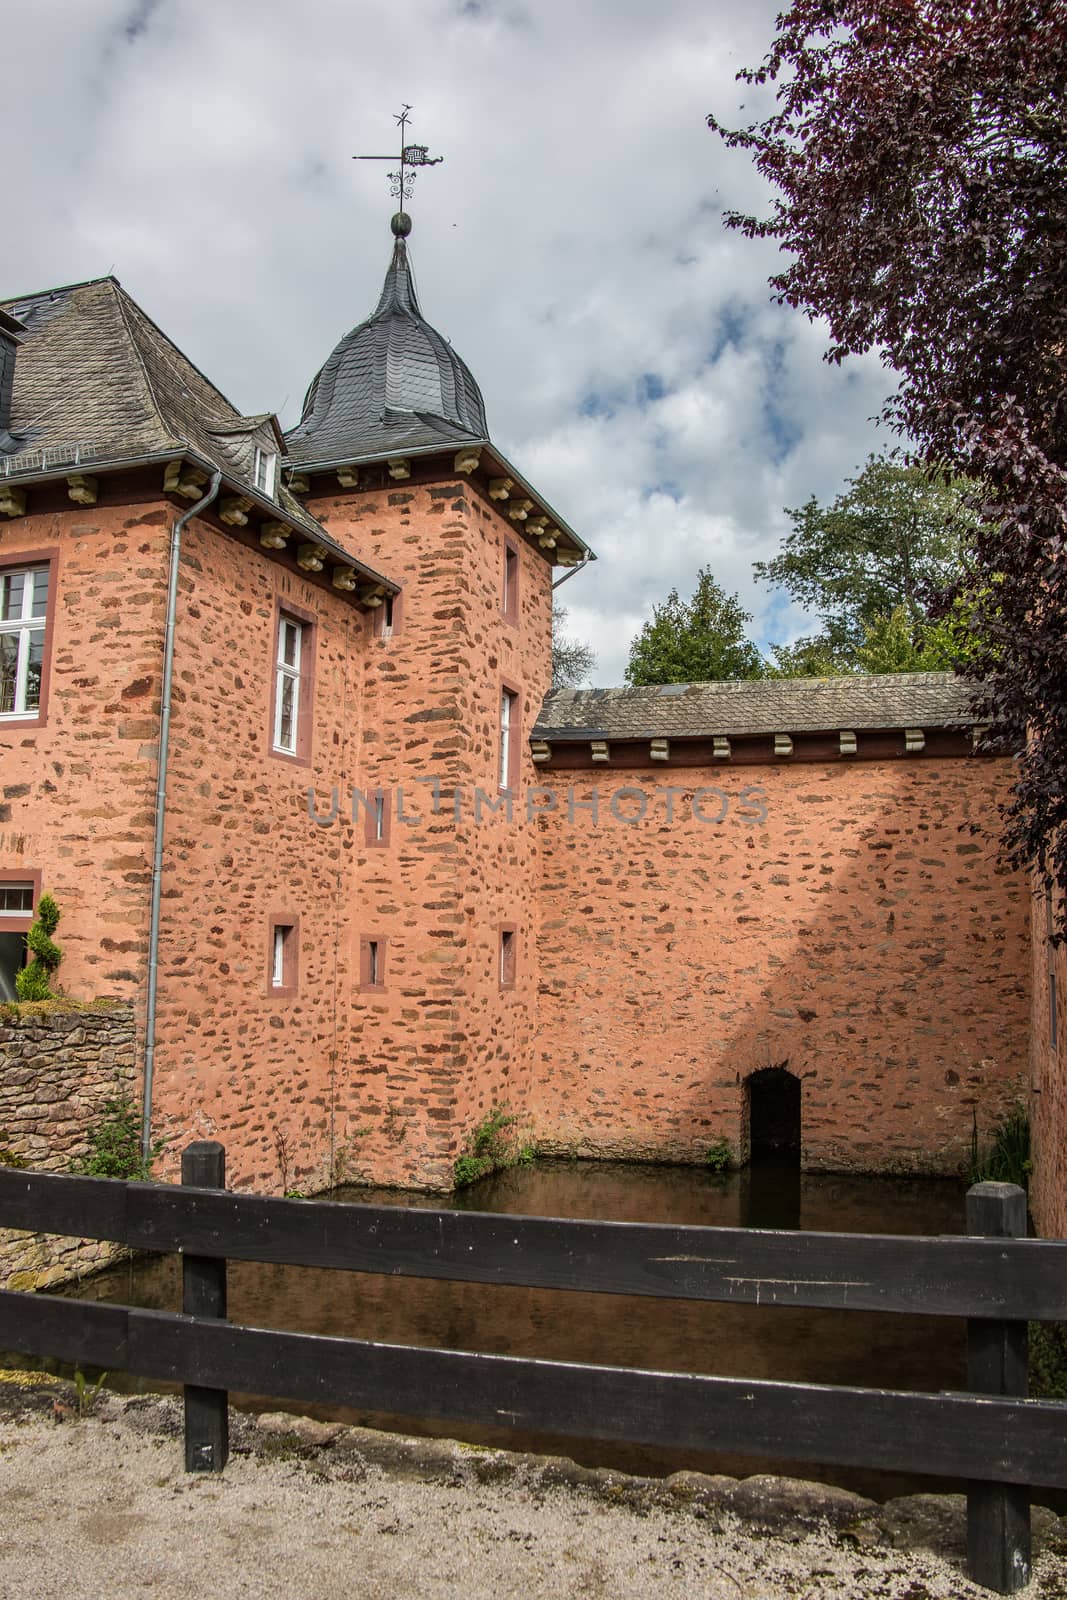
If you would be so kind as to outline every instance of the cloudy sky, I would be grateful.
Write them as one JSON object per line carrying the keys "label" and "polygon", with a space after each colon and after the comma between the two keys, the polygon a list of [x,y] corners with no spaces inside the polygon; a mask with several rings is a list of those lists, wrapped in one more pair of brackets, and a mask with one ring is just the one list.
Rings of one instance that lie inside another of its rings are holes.
{"label": "cloudy sky", "polygon": [[756,98],[733,81],[738,67],[758,61],[773,37],[774,0],[219,0],[37,0],[6,33],[5,122],[10,131],[0,298],[111,272],[243,411],[278,410],[286,427],[297,420],[305,387],[340,335],[374,309],[391,248],[387,163],[353,163],[352,154],[395,149],[395,111],[413,105],[411,134],[446,159],[415,182],[411,253],[424,313],[465,359],[483,388],[492,437],[601,558],[561,590],[573,632],[595,646],[598,684],[621,682],[630,638],[673,584],[686,594],[704,563],[755,612],[757,638],[780,641],[804,631],[804,618],[751,577],[751,562],[772,554],[788,524],[782,508],[833,496],[886,436],[873,424],[889,383],[874,357],[835,370],[823,363],[824,330],[768,298],[776,251],[724,230],[722,210],[762,208],[767,197],[746,156],[726,152],[705,126],[706,112],[752,114]]}

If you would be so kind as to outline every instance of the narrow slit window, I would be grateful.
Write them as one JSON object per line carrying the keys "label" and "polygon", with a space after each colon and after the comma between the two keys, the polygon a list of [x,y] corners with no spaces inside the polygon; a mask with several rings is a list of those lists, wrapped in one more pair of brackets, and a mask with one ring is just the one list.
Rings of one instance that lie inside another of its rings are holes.
{"label": "narrow slit window", "polygon": [[403,615],[403,598],[401,592],[384,595],[380,605],[374,608],[372,630],[375,638],[382,640],[395,638],[402,631]]}
{"label": "narrow slit window", "polygon": [[499,983],[501,988],[514,988],[516,977],[516,947],[517,937],[515,929],[502,929],[500,933],[499,954]]}
{"label": "narrow slit window", "polygon": [[364,938],[361,942],[360,965],[360,982],[362,990],[383,990],[385,986],[385,972],[386,940],[377,938]]}
{"label": "narrow slit window", "polygon": [[301,684],[301,668],[304,643],[304,626],[294,619],[283,614],[279,618],[276,669],[274,748],[283,753],[296,755],[298,748]]}
{"label": "narrow slit window", "polygon": [[0,718],[12,719],[34,717],[40,712],[49,580],[49,570],[46,566],[0,572]]}
{"label": "narrow slit window", "polygon": [[293,934],[292,925],[278,924],[273,928],[272,967],[271,983],[273,988],[282,988],[287,986],[288,946]]}
{"label": "narrow slit window", "polygon": [[380,790],[375,792],[373,810],[373,834],[375,841],[380,842],[384,840],[385,836],[386,817],[385,806],[386,805],[384,792]]}
{"label": "narrow slit window", "polygon": [[518,621],[519,603],[519,555],[517,549],[506,543],[504,553],[503,594],[503,614],[508,621],[514,622]]}
{"label": "narrow slit window", "polygon": [[514,691],[503,689],[501,695],[500,718],[499,773],[499,789],[508,789],[511,785],[514,745],[514,741],[518,734],[516,711],[518,696]]}

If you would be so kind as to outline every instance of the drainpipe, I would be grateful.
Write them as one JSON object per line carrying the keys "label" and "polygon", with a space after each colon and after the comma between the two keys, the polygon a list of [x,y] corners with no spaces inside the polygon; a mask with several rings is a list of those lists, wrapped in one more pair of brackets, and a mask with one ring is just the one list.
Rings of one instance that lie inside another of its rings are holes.
{"label": "drainpipe", "polygon": [[206,494],[178,518],[172,528],[162,681],[150,912],[147,1001],[143,1083],[142,1158],[147,1162],[151,1152],[151,1124],[154,1065],[162,868],[164,841],[171,702],[175,651],[176,618],[181,540],[185,526],[215,499],[221,483],[222,472],[216,468]]}
{"label": "drainpipe", "polygon": [[581,561],[577,564],[566,571],[562,577],[552,583],[552,590],[554,591],[564,583],[584,569],[591,559],[593,554],[587,549],[583,554]]}

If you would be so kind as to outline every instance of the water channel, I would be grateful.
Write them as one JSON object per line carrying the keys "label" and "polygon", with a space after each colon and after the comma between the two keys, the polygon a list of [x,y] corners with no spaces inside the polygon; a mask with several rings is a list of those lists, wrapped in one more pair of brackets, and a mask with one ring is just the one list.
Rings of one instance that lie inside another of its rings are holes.
{"label": "water channel", "polygon": [[[229,1268],[229,1314],[233,1322],[342,1336],[580,1362],[760,1378],[934,1391],[964,1388],[964,1325],[962,1320],[790,1308],[711,1304],[378,1276],[236,1262]],[[444,1202],[456,1208],[534,1215],[685,1224],[904,1234],[962,1233],[965,1190],[959,1181],[802,1174],[795,1165],[766,1161],[727,1176],[696,1168],[544,1160],[485,1179]],[[413,1433],[462,1437],[474,1443],[569,1456],[583,1463],[660,1476],[684,1468],[742,1476],[765,1470],[834,1482],[881,1499],[899,1493],[963,1488],[945,1480],[790,1462],[491,1430],[444,1421],[307,1407],[314,1415]],[[126,1262],[60,1292],[86,1298],[171,1310],[180,1309],[180,1266],[176,1256],[147,1256]],[[440,1205],[440,1198],[360,1188],[339,1190],[329,1199],[379,1204]],[[255,1397],[233,1396],[235,1405],[253,1405]],[[263,1401],[259,1409],[281,1409],[277,1399]],[[922,1460],[922,1440],[916,1439],[916,1463]]]}

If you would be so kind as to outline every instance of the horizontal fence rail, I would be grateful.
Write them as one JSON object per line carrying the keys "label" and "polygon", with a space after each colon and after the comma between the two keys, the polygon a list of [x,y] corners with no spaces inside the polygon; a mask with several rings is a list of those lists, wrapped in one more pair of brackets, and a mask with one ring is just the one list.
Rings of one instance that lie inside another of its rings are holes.
{"label": "horizontal fence rail", "polygon": [[410,1208],[284,1200],[212,1190],[0,1170],[0,1225],[114,1241],[138,1250],[493,1284],[736,1303],[1034,1321],[1067,1321],[1067,1243],[1006,1238],[938,1237],[755,1231],[743,1229],[588,1221]]}
{"label": "horizontal fence rail", "polygon": [[92,1302],[49,1299],[0,1290],[0,1347],[32,1354],[46,1348],[59,1358],[164,1381],[327,1404],[586,1437],[706,1450],[742,1448],[750,1454],[913,1472],[920,1456],[923,1473],[967,1478],[981,1460],[983,1478],[1009,1483],[1067,1486],[1063,1408],[1026,1400],[989,1399],[667,1373],[385,1344],[326,1336],[283,1332]]}
{"label": "horizontal fence rail", "polygon": [[[221,1470],[228,1453],[228,1391],[576,1436],[966,1478],[968,1490],[968,1567],[976,1581],[1009,1594],[1026,1585],[1030,1569],[1030,1486],[1067,1487],[1067,1405],[1025,1399],[1027,1321],[1067,1320],[1067,1242],[1025,1240],[1026,1196],[1011,1185],[979,1184],[967,1194],[969,1236],[933,1237],[804,1233],[590,1221],[271,1199],[225,1192],[223,1147],[203,1141],[185,1150],[182,1187],[0,1170],[0,1226],[108,1241],[183,1256],[183,1314],[0,1291],[0,1347],[185,1385],[187,1468]],[[226,1264],[230,1259],[495,1284],[695,1300],[965,1317],[968,1325],[968,1393],[929,1394],[648,1371],[417,1347],[253,1328],[226,1322]]]}

